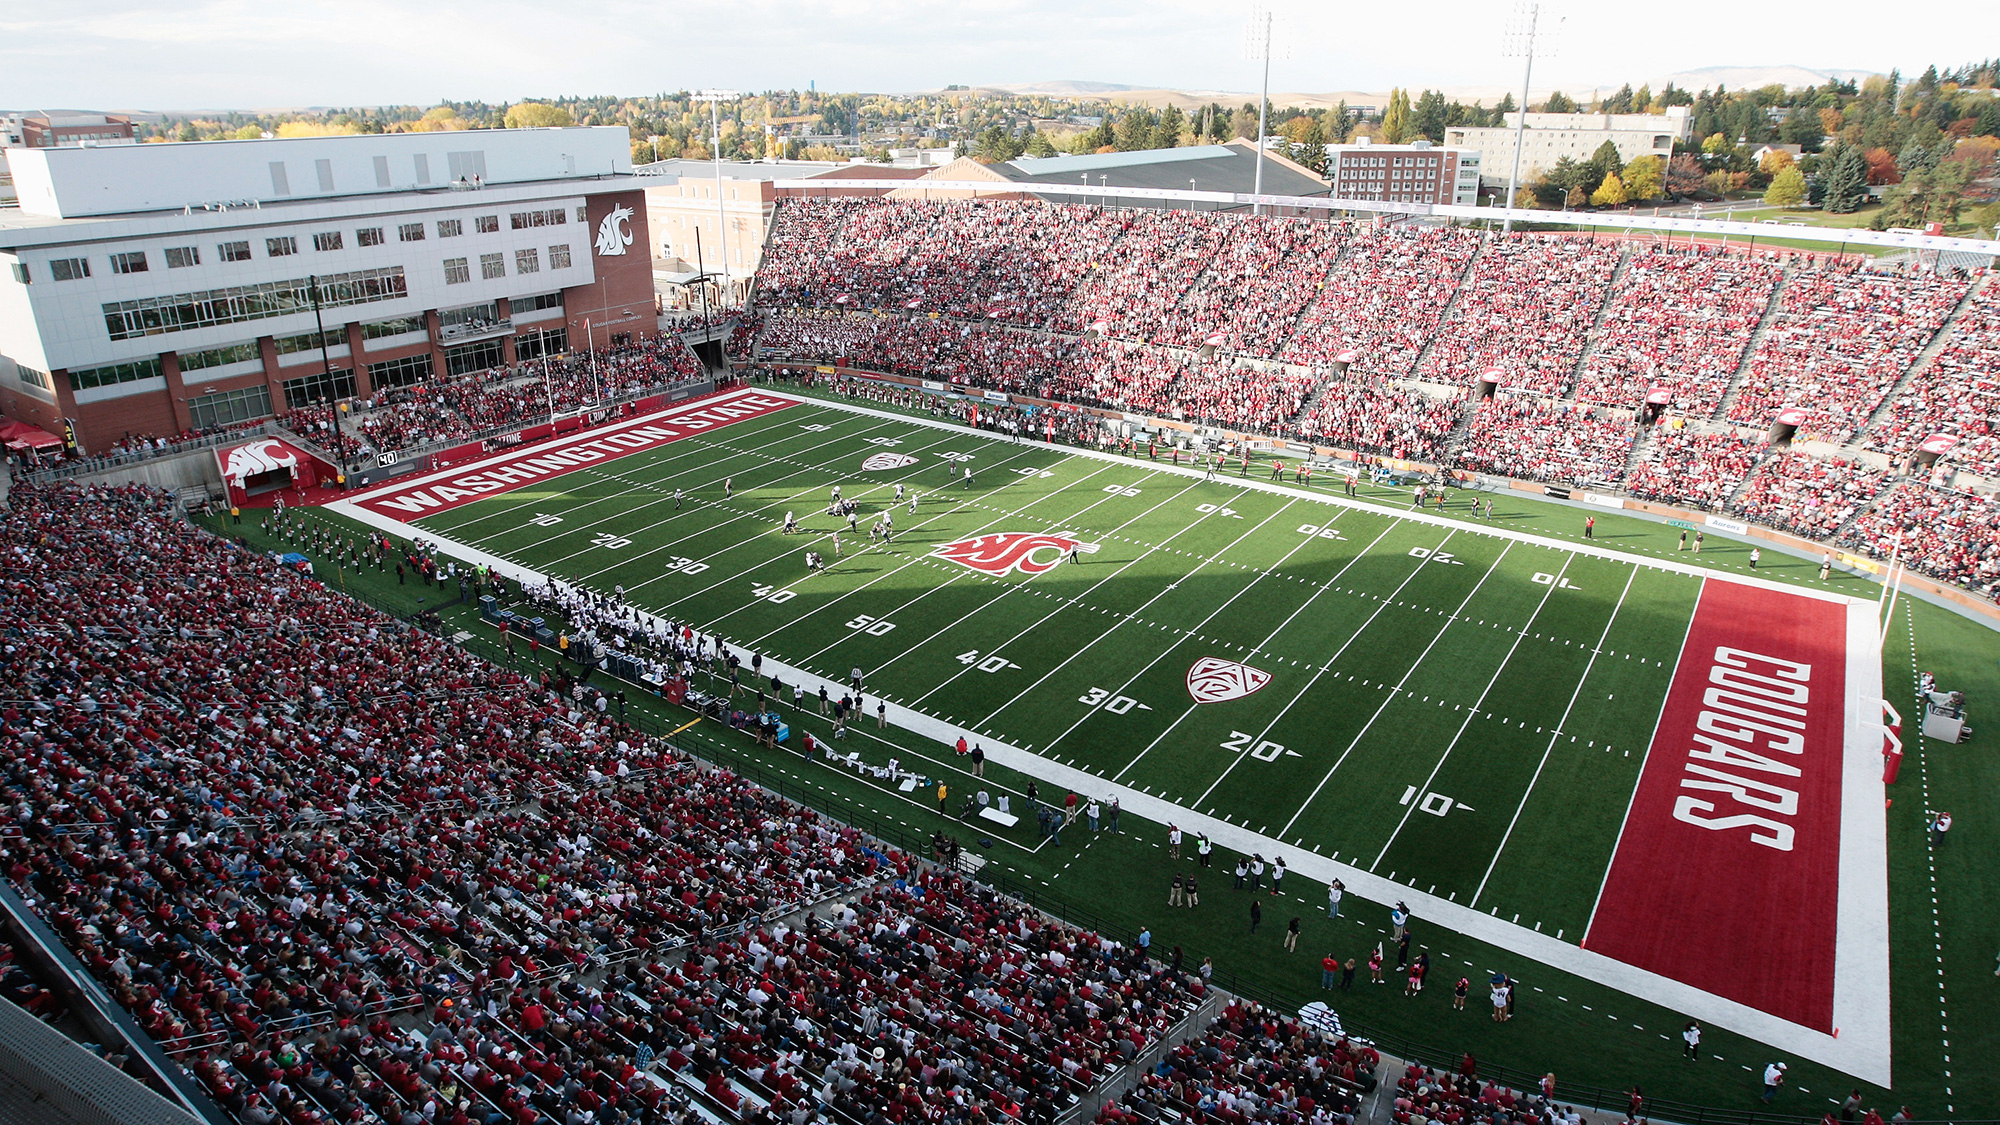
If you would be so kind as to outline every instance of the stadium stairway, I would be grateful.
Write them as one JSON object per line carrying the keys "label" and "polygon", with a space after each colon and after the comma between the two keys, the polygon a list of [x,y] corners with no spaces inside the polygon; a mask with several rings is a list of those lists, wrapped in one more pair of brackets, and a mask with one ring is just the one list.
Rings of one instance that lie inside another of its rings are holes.
{"label": "stadium stairway", "polygon": [[1757,327],[1747,342],[1728,388],[1718,401],[1716,410],[1704,420],[1727,418],[1729,410],[1740,393],[1752,359],[1775,321],[1782,307],[1782,299],[1795,271],[1788,263],[1782,271],[1778,284],[1774,286],[1765,311]]}
{"label": "stadium stairway", "polygon": [[[1612,304],[1612,299],[1628,273],[1633,256],[1631,243],[1622,246],[1619,260],[1605,286],[1601,303],[1586,334],[1586,346],[1582,349],[1567,378],[1567,387],[1559,399],[1566,402],[1575,401],[1580,383],[1581,376],[1596,353],[1602,328]],[[1635,451],[1638,443],[1634,442]]]}
{"label": "stadium stairway", "polygon": [[1423,363],[1435,342],[1444,336],[1464,289],[1464,281],[1484,254],[1494,245],[1497,237],[1488,231],[1477,251],[1468,256],[1460,273],[1451,279],[1452,296],[1439,312],[1437,320],[1426,334],[1424,345],[1411,360],[1405,375],[1412,378],[1423,369]]}
{"label": "stadium stairway", "polygon": [[1960,320],[1982,288],[1992,283],[1994,275],[1988,274],[1975,279],[1961,300],[1941,322],[1938,331],[1887,392],[1864,424],[1857,428],[1855,442],[1865,446],[1865,439],[1875,426],[1887,417],[1895,402],[1918,376],[1927,372],[1934,360],[1950,343]]}

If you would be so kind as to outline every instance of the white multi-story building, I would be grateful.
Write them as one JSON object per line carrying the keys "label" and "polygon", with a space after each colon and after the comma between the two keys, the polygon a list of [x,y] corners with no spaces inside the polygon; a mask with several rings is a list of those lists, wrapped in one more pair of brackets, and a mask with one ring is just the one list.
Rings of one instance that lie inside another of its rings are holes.
{"label": "white multi-story building", "polygon": [[1363,137],[1358,143],[1328,145],[1327,179],[1332,183],[1334,198],[1476,206],[1480,181],[1481,154],[1462,148],[1433,146],[1427,139],[1408,144],[1377,144]]}
{"label": "white multi-story building", "polygon": [[[1615,146],[1623,163],[1651,154],[1666,158],[1689,142],[1692,123],[1689,107],[1675,106],[1659,114],[1573,114],[1527,113],[1521,144],[1520,183],[1526,185],[1565,157],[1587,162],[1606,140]],[[1482,174],[1488,184],[1504,184],[1512,169],[1520,113],[1509,113],[1500,127],[1451,127],[1446,130],[1445,145],[1476,150],[1481,158]]]}
{"label": "white multi-story building", "polygon": [[618,127],[448,132],[9,151],[21,207],[0,213],[0,412],[56,432],[67,419],[84,447],[98,450],[128,435],[179,433],[583,346],[656,332],[643,193],[631,175],[627,130]]}

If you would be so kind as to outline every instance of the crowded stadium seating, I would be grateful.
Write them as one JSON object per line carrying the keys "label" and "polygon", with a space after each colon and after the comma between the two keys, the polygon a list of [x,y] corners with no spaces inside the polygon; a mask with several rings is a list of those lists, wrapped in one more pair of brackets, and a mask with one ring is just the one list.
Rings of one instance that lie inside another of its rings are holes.
{"label": "crowded stadium seating", "polygon": [[[215,1099],[243,1120],[524,1121],[594,1110],[597,1120],[679,1121],[690,1097],[740,1116],[829,1103],[864,1119],[875,1105],[975,1105],[1043,1124],[1194,1009],[1201,983],[876,846],[853,831],[606,719],[574,688],[505,671],[332,591],[304,573],[190,527],[163,492],[66,484],[15,488],[0,542],[7,564],[0,602],[13,650],[5,666],[5,815],[0,850],[9,878],[150,1035],[192,1068]],[[828,920],[797,912],[842,898]],[[13,981],[19,998],[45,1008],[39,993]]]}

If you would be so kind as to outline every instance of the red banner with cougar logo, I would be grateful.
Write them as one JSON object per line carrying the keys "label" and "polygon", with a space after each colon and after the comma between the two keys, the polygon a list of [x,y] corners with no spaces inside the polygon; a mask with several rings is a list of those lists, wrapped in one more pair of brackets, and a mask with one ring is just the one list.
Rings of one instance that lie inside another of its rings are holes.
{"label": "red banner with cougar logo", "polygon": [[1839,603],[1711,578],[1706,581],[1584,945],[1588,949],[1823,1032],[1831,1032],[1839,887],[1847,608]]}

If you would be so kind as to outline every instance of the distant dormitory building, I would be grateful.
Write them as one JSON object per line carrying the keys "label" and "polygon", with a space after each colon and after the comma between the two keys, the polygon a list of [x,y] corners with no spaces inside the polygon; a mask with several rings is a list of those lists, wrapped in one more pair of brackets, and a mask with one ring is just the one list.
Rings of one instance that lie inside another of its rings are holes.
{"label": "distant dormitory building", "polygon": [[42,112],[0,114],[0,148],[41,148],[89,145],[135,144],[135,130],[130,117],[116,114]]}
{"label": "distant dormitory building", "polygon": [[628,130],[615,127],[430,133],[9,150],[21,206],[0,211],[0,412],[58,434],[70,420],[84,449],[100,451],[123,437],[201,429],[578,348],[656,334],[644,192],[631,173]]}
{"label": "distant dormitory building", "polygon": [[[1666,158],[1671,152],[1684,150],[1691,137],[1691,118],[1689,108],[1677,105],[1660,114],[1577,114],[1528,113],[1521,151],[1520,182],[1525,185],[1566,157],[1586,162],[1606,140],[1614,144],[1623,163],[1651,154]],[[1489,186],[1504,186],[1511,171],[1515,153],[1516,130],[1521,114],[1507,113],[1503,127],[1451,127],[1446,130],[1445,146],[1474,150],[1480,155],[1482,181]]]}
{"label": "distant dormitory building", "polygon": [[1481,154],[1474,150],[1434,146],[1426,140],[1404,145],[1377,144],[1364,137],[1358,144],[1327,145],[1328,159],[1327,178],[1332,182],[1334,198],[1476,206],[1480,180]]}

